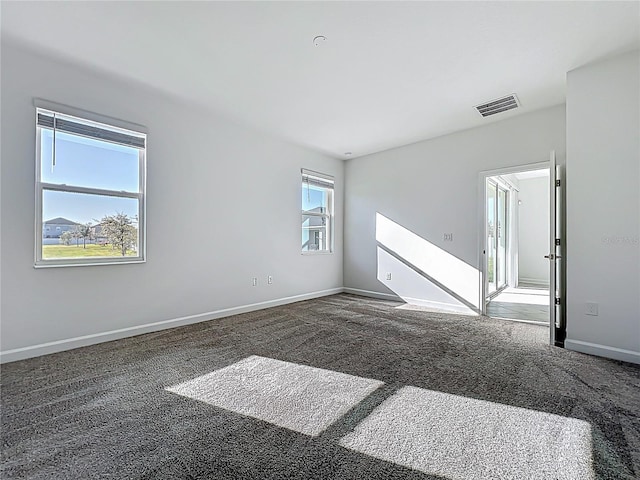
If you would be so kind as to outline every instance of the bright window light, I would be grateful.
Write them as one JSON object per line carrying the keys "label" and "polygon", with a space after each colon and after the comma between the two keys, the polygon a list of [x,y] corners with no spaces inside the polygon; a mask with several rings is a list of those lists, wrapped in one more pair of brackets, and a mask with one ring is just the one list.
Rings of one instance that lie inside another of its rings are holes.
{"label": "bright window light", "polygon": [[301,227],[302,253],[309,253],[317,252],[322,253],[330,253],[333,248],[333,210],[334,180],[331,176],[303,169],[302,174],[302,208]]}
{"label": "bright window light", "polygon": [[173,393],[254,418],[310,436],[318,435],[371,393],[381,386],[383,382],[318,368],[257,356],[251,356],[229,366],[194,379],[165,389]]}
{"label": "bright window light", "polygon": [[[378,280],[384,284],[407,303],[401,306],[405,308],[413,306],[424,309],[448,312],[467,315],[477,315],[477,313],[462,302],[456,296],[437,285],[428,278],[416,271],[404,262],[382,248],[378,245],[377,250]],[[393,281],[386,281],[386,272],[393,272]]]}
{"label": "bright window light", "polygon": [[36,266],[63,266],[144,261],[145,162],[146,134],[43,108],[36,108]]}
{"label": "bright window light", "polygon": [[[460,300],[457,304],[470,306],[479,310],[480,290],[480,272],[475,268],[379,213],[376,213],[376,239],[380,246],[391,252],[404,263],[410,265],[423,272],[441,286],[441,290],[448,292],[454,297]],[[387,287],[393,289],[396,284],[384,282]],[[402,292],[395,292],[400,296],[412,296]]]}
{"label": "bright window light", "polygon": [[521,289],[508,287],[495,297],[492,301],[492,303],[507,303],[535,305],[540,305],[549,306],[549,291],[541,289]]}
{"label": "bright window light", "polygon": [[490,478],[565,479],[593,479],[591,429],[588,422],[547,413],[414,387],[404,387],[378,407],[349,434],[341,439],[340,444],[349,449],[383,460],[451,480],[485,480]]}

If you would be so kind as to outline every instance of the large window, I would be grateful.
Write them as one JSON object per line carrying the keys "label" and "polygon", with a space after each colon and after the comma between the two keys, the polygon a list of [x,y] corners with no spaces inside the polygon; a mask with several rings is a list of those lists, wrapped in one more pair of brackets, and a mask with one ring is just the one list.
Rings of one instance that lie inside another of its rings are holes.
{"label": "large window", "polygon": [[36,108],[36,266],[55,266],[142,262],[145,258],[144,245],[145,161],[146,134],[140,132],[63,113],[49,108]]}
{"label": "large window", "polygon": [[333,246],[333,205],[334,183],[333,177],[316,172],[302,169],[302,253],[318,252],[323,253],[331,253]]}

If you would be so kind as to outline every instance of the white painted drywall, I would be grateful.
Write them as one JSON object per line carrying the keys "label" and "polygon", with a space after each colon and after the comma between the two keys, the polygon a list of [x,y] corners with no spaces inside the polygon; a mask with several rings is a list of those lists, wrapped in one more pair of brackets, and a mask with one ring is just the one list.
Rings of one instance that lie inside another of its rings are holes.
{"label": "white painted drywall", "polygon": [[[402,297],[418,298],[421,304],[432,303],[440,308],[459,310],[464,302],[447,299],[448,295],[431,281],[409,281],[416,276],[406,274],[406,263],[414,264],[421,255],[427,255],[420,262],[422,271],[433,278],[442,278],[445,287],[463,297],[469,295],[469,289],[475,289],[479,300],[479,222],[478,187],[480,171],[548,161],[550,151],[555,149],[561,163],[565,155],[565,107],[561,105],[478,128],[347,161],[345,191],[345,287],[387,294],[394,293]],[[386,255],[380,255],[377,238],[394,245],[384,245],[406,260],[394,270],[393,261]],[[393,235],[380,236],[378,213],[401,227],[392,229]],[[458,262],[467,265],[453,278],[448,275],[453,268],[462,267]],[[453,233],[453,241],[443,241],[443,233]],[[385,273],[392,273],[392,280],[388,281]],[[423,240],[417,242],[411,233]],[[402,281],[396,282],[397,273]],[[435,248],[421,247],[430,244]]]}
{"label": "white painted drywall", "polygon": [[[121,72],[166,90],[185,93],[214,107],[264,127],[277,134],[338,155],[350,151],[357,156],[495,121],[498,117],[483,119],[471,107],[516,91],[528,112],[564,102],[564,74],[578,59],[589,62],[637,41],[639,2],[605,1],[504,1],[500,2],[416,1],[398,3],[394,1],[197,1],[150,1],[62,2],[2,1],[2,32],[115,72]],[[314,35],[325,35],[328,41],[314,48]],[[504,117],[514,116],[520,112],[504,112]]]}
{"label": "white painted drywall", "polygon": [[526,282],[549,286],[549,261],[543,257],[548,254],[549,246],[549,176],[546,177],[529,178],[520,180],[518,198],[521,203],[517,206],[518,210],[518,282]]}
{"label": "white painted drywall", "polygon": [[[617,350],[626,351],[624,359],[640,359],[640,53],[636,51],[612,59],[573,70],[567,76],[567,347],[578,349],[589,344],[601,346],[600,354],[621,356]],[[585,314],[586,302],[599,303],[599,316],[590,316]]]}
{"label": "white painted drywall", "polygon": [[[4,352],[19,348],[120,329],[207,312],[342,287],[342,248],[343,162],[294,146],[228,121],[217,114],[137,84],[129,83],[87,68],[48,58],[3,41],[1,55],[2,104],[1,187],[2,263],[1,348]],[[147,260],[146,264],[34,269],[34,188],[35,122],[34,96],[59,103],[140,124],[148,127]],[[335,254],[327,255],[300,255],[301,167],[336,176]],[[250,285],[253,276],[260,278],[257,288]],[[267,275],[273,275],[274,283],[267,286]]]}

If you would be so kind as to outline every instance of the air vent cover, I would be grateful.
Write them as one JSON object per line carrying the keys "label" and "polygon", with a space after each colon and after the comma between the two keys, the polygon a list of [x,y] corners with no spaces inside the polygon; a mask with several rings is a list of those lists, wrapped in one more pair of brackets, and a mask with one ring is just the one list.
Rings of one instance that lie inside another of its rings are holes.
{"label": "air vent cover", "polygon": [[479,105],[475,107],[480,114],[484,117],[490,116],[499,113],[509,110],[514,109],[519,107],[519,102],[515,94],[511,94],[511,95],[495,100]]}

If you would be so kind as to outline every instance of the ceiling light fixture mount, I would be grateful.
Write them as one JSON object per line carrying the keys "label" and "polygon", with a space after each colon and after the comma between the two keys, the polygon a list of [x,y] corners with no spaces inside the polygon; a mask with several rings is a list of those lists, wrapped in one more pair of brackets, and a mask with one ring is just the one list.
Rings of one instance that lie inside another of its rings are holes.
{"label": "ceiling light fixture mount", "polygon": [[314,37],[313,42],[314,46],[317,47],[323,44],[327,40],[325,36],[321,35],[317,35],[319,36]]}
{"label": "ceiling light fixture mount", "polygon": [[345,152],[345,154],[343,155],[347,156],[351,156],[352,154],[352,152]]}

